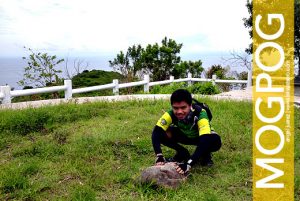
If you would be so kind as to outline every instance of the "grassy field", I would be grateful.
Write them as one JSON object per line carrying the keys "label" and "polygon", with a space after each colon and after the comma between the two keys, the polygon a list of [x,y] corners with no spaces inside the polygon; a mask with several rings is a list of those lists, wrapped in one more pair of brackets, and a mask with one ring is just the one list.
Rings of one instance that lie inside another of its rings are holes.
{"label": "grassy field", "polygon": [[[160,200],[198,200],[209,201],[252,200],[252,108],[252,104],[245,102],[214,101],[206,99],[204,100],[211,108],[214,114],[212,125],[221,136],[223,141],[223,145],[220,151],[214,154],[215,165],[211,168],[197,166],[192,169],[192,173],[187,182],[176,190],[150,187],[139,183],[138,179],[142,170],[153,164],[155,158],[151,143],[151,130],[162,113],[162,109],[166,110],[170,107],[168,101],[136,101],[112,103],[89,103],[80,105],[72,104],[47,107],[17,111],[0,111],[0,200]],[[295,143],[296,155],[295,200],[300,200],[300,157],[299,152],[300,112],[297,108],[295,119],[296,136]],[[172,156],[174,152],[164,147],[162,148],[166,156]],[[187,147],[192,151],[194,147]]]}

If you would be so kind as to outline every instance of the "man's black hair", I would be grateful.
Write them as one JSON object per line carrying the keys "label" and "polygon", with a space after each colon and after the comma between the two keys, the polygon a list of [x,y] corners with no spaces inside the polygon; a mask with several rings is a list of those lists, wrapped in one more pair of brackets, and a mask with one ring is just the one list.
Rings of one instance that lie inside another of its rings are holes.
{"label": "man's black hair", "polygon": [[184,101],[189,105],[193,104],[192,103],[192,96],[190,92],[184,89],[179,89],[175,91],[174,91],[171,96],[171,105],[176,102],[180,102]]}

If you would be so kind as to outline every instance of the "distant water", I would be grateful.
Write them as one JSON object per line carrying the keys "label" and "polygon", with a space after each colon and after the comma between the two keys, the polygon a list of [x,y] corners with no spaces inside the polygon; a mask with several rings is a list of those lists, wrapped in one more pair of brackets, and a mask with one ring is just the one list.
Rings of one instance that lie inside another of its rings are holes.
{"label": "distant water", "polygon": [[[12,58],[14,57],[8,58],[1,58],[0,56],[0,86],[9,85],[13,88],[17,89],[21,89],[23,88],[16,83],[23,78],[24,70],[24,69],[27,65],[27,62],[20,57]],[[88,62],[88,67],[85,69],[90,70],[94,69],[99,70],[111,71],[112,69],[109,65],[108,61],[112,59],[113,58],[95,57],[90,57],[86,58],[69,58],[68,61],[68,70],[74,73],[75,72],[73,67],[74,65],[73,63],[75,59],[83,61],[82,66],[85,67],[87,62]],[[65,63],[64,62],[60,64],[59,63],[58,69],[63,70],[62,77],[66,77]]]}
{"label": "distant water", "polygon": [[[9,85],[13,88],[17,89],[21,89],[23,88],[16,83],[23,78],[24,70],[26,66],[27,62],[20,57],[14,57],[6,58],[0,57],[0,86]],[[93,70],[91,69],[110,71],[114,70],[109,66],[108,60],[114,60],[112,59],[116,56],[112,56],[84,57],[72,57],[68,59],[68,68],[71,72],[73,68],[73,63],[75,59],[79,59],[83,62],[82,66],[85,66],[86,61],[89,64],[87,70]],[[210,65],[219,64],[223,65],[221,57],[224,57],[224,55],[219,53],[220,54],[205,54],[183,55],[181,60],[190,60],[194,61],[199,59],[203,62],[203,67],[207,69]],[[61,63],[57,68],[63,71],[62,77],[66,77],[65,63]],[[241,69],[233,69],[231,70],[236,70],[241,71]],[[63,58],[62,56],[58,58]]]}
{"label": "distant water", "polygon": [[23,61],[22,58],[0,58],[0,86],[2,86],[7,84],[11,86],[16,88],[17,86],[16,82],[22,79],[23,72],[23,68],[26,64],[27,63]]}

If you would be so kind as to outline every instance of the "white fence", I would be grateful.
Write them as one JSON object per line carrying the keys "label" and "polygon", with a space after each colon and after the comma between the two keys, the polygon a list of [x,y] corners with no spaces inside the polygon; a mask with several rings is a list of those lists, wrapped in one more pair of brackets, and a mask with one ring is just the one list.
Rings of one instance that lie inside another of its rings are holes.
{"label": "white fence", "polygon": [[82,88],[72,89],[72,80],[65,80],[63,86],[58,86],[39,88],[34,89],[16,90],[11,91],[10,86],[0,86],[0,100],[2,104],[6,104],[11,103],[11,99],[14,97],[30,95],[45,93],[53,92],[64,91],[65,95],[65,99],[71,99],[73,94],[83,93],[88,92],[101,90],[108,89],[112,89],[114,94],[115,95],[119,95],[119,89],[131,87],[144,85],[144,92],[148,93],[151,86],[169,84],[175,82],[188,82],[189,86],[194,82],[212,82],[213,84],[218,83],[226,83],[243,84],[247,84],[247,87],[251,86],[251,79],[249,79],[251,73],[248,73],[248,80],[222,80],[216,79],[216,76],[214,74],[212,79],[200,78],[192,78],[192,74],[188,74],[188,78],[178,79],[174,79],[174,76],[170,76],[170,80],[151,82],[150,81],[149,75],[144,75],[144,80],[136,82],[126,83],[119,84],[119,80],[113,80],[113,83],[108,84],[89,87]]}

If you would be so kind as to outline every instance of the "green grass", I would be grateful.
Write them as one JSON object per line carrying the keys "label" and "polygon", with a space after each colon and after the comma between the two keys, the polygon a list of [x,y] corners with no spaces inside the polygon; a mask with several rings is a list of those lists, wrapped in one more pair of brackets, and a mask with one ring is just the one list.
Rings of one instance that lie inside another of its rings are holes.
{"label": "green grass", "polygon": [[[201,200],[206,201],[229,200],[252,200],[252,129],[252,104],[245,102],[213,101],[209,99],[204,100],[210,107],[214,116],[212,121],[213,127],[221,134],[223,145],[220,151],[214,154],[215,167],[209,168],[197,166],[192,169],[192,173],[187,182],[179,188],[174,190],[161,188],[155,189],[146,185],[141,185],[138,180],[141,171],[154,163],[154,157],[151,142],[151,132],[162,111],[169,108],[169,101],[138,101],[105,103],[70,104],[32,109],[19,110],[15,111],[9,110],[0,110],[0,200],[141,200]],[[295,119],[296,137],[295,142],[295,162],[296,168],[295,175],[295,200],[299,200],[300,184],[299,161],[300,163],[299,144],[300,122],[296,121],[300,116],[300,112],[297,108]],[[162,147],[166,156],[171,156],[175,153],[168,148]],[[187,147],[192,151],[194,147]]]}

